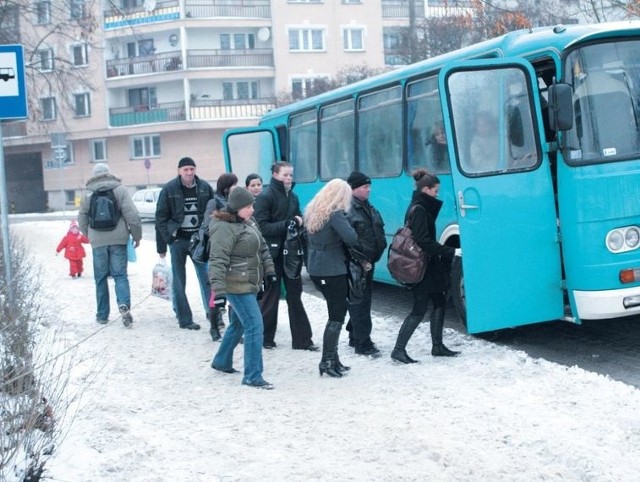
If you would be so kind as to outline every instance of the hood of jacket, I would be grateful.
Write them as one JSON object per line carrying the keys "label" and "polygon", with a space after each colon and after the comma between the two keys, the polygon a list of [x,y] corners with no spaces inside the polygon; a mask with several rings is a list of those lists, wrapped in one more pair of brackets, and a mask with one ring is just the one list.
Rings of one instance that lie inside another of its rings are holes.
{"label": "hood of jacket", "polygon": [[87,181],[86,185],[87,189],[97,192],[98,191],[104,191],[113,189],[121,184],[121,179],[109,173],[105,173],[91,178]]}

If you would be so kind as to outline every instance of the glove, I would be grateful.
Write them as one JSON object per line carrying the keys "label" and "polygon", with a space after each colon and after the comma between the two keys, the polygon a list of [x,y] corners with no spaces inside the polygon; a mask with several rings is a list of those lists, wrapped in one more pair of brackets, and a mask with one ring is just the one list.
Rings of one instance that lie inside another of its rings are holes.
{"label": "glove", "polygon": [[265,277],[265,283],[266,285],[270,285],[276,283],[277,281],[277,277],[275,273],[267,273]]}
{"label": "glove", "polygon": [[462,252],[461,248],[455,248],[454,256],[458,256],[460,257],[462,256]]}
{"label": "glove", "polygon": [[215,296],[213,304],[211,307],[214,308],[224,308],[226,304],[226,297],[222,296]]}

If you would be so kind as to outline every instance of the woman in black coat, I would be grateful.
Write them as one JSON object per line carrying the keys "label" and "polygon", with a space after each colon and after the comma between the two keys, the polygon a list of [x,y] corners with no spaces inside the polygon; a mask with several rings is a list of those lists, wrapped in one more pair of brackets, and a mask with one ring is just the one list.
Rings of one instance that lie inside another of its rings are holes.
{"label": "woman in black coat", "polygon": [[425,169],[418,169],[412,174],[417,184],[405,216],[405,222],[408,218],[414,241],[424,250],[428,263],[424,278],[413,287],[413,307],[401,326],[391,358],[396,361],[407,364],[417,362],[408,356],[406,349],[408,341],[428,310],[429,300],[433,303],[430,324],[433,356],[457,356],[459,352],[449,350],[442,342],[446,301],[445,293],[449,286],[449,265],[454,255],[459,255],[461,250],[440,244],[436,239],[435,222],[443,202],[437,198],[440,186],[440,182],[436,175],[429,174]]}
{"label": "woman in black coat", "polygon": [[277,325],[281,283],[284,282],[293,349],[316,351],[320,348],[313,343],[311,325],[301,300],[302,290],[302,281],[300,277],[294,279],[288,277],[284,269],[283,247],[289,226],[293,222],[298,228],[302,227],[303,221],[298,197],[293,191],[293,167],[289,162],[279,161],[272,166],[272,177],[269,184],[256,199],[254,216],[269,247],[275,265],[277,280],[265,288],[260,304],[264,325],[264,348],[273,350],[276,346],[275,337]]}
{"label": "woman in black coat", "polygon": [[[338,355],[338,347],[339,337],[347,311],[348,282],[347,277],[347,248],[358,248],[358,235],[348,221],[347,212],[351,208],[352,190],[348,183],[340,179],[333,179],[320,190],[309,203],[305,211],[305,224],[307,228],[309,253],[308,257],[307,270],[315,286],[323,295],[327,303],[328,318],[323,337],[322,357],[319,367],[320,375],[326,374],[338,378],[350,368],[341,364]],[[371,264],[361,259],[364,269],[371,269]]]}

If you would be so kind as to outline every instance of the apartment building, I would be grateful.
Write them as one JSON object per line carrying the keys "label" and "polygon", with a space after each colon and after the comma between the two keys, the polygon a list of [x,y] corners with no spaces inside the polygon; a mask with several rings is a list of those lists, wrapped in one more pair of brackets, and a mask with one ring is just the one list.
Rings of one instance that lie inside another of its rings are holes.
{"label": "apartment building", "polygon": [[[443,4],[413,0],[110,0],[93,3],[82,0],[64,2],[69,18],[77,21],[77,27],[40,41],[35,56],[39,74],[28,88],[32,110],[29,121],[3,122],[3,137],[9,201],[13,213],[72,208],[97,162],[106,162],[132,192],[142,187],[162,185],[176,175],[177,160],[186,155],[196,159],[199,176],[213,183],[224,170],[221,138],[226,129],[255,125],[262,114],[275,107],[278,95],[291,92],[295,98],[304,97],[316,78],[332,78],[344,67],[365,64],[373,69],[397,63],[393,51],[397,48],[396,27],[408,25],[411,5],[416,19],[438,14]],[[55,0],[37,0],[31,24],[19,26],[21,35],[31,38],[43,37],[58,6]],[[58,84],[46,79],[56,68],[62,58],[87,81]],[[97,25],[89,42],[84,33],[90,17]]]}

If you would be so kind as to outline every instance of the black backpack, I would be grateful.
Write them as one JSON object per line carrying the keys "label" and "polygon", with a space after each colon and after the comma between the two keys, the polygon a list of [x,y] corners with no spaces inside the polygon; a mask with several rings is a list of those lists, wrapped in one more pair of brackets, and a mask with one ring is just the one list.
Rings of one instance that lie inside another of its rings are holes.
{"label": "black backpack", "polygon": [[109,231],[115,229],[119,221],[120,215],[115,195],[113,189],[105,191],[94,191],[90,197],[89,218],[89,227],[98,231]]}

